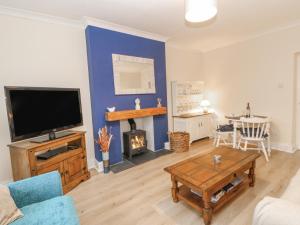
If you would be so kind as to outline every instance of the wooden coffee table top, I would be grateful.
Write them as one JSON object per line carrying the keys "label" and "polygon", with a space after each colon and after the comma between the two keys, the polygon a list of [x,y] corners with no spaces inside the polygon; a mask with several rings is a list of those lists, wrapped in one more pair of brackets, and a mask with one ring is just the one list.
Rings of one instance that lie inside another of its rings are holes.
{"label": "wooden coffee table top", "polygon": [[[187,182],[192,186],[197,187],[197,189],[204,190],[212,186],[221,181],[225,178],[231,175],[235,172],[241,170],[245,167],[250,163],[257,159],[260,155],[259,153],[250,151],[244,152],[240,150],[234,149],[227,147],[220,147],[207,154],[202,155],[198,155],[165,168],[164,170],[175,176],[185,182]],[[214,164],[213,159],[213,155],[222,155],[221,162],[218,164]]]}

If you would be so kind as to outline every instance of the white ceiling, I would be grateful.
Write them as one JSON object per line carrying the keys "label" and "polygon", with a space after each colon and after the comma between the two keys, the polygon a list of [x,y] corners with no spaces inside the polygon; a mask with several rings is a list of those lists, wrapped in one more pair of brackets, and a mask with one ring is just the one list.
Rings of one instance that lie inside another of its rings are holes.
{"label": "white ceiling", "polygon": [[300,23],[300,0],[219,0],[219,12],[216,18],[206,24],[190,25],[184,21],[184,0],[77,0],[0,0],[0,5],[39,12],[72,19],[80,19],[84,16],[92,17],[141,30],[169,37],[169,43],[177,47],[203,51],[207,51],[239,41],[247,39],[275,29]]}

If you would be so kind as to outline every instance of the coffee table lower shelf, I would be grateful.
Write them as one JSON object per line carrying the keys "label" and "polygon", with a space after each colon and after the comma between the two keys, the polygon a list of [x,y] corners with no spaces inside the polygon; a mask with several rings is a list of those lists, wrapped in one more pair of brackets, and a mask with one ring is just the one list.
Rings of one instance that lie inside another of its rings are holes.
{"label": "coffee table lower shelf", "polygon": [[[184,201],[184,202],[192,207],[202,214],[204,207],[202,197],[190,191],[192,189],[184,185],[181,185],[177,194],[178,199]],[[211,203],[211,207],[213,211],[214,212],[215,212],[228,202],[233,199],[246,189],[249,187],[250,180],[246,175],[243,179],[243,181],[221,197],[218,202],[214,203]]]}

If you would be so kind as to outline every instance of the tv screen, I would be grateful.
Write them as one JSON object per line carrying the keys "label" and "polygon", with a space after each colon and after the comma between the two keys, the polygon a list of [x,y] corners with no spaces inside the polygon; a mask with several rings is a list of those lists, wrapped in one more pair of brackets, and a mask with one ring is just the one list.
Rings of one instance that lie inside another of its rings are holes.
{"label": "tv screen", "polygon": [[11,139],[12,141],[16,141],[36,136],[55,131],[63,130],[82,125],[82,118],[80,98],[80,89],[54,88],[39,88],[17,87],[5,87],[8,117],[10,127]]}

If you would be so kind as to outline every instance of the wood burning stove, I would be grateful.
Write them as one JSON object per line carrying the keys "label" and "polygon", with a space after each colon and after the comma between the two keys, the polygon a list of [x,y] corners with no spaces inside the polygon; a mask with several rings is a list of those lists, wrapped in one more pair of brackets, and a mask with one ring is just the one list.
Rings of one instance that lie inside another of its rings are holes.
{"label": "wood burning stove", "polygon": [[134,120],[133,119],[129,119],[128,121],[130,125],[131,130],[123,133],[123,138],[124,154],[127,158],[132,159],[133,156],[144,152],[148,149],[147,148],[146,131],[142,130],[136,130],[136,125]]}

